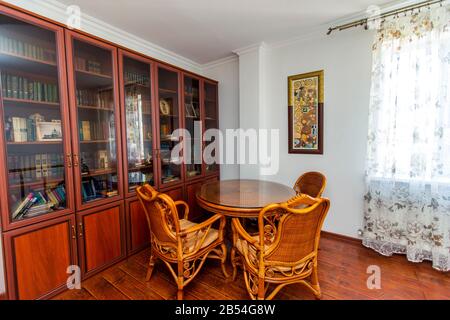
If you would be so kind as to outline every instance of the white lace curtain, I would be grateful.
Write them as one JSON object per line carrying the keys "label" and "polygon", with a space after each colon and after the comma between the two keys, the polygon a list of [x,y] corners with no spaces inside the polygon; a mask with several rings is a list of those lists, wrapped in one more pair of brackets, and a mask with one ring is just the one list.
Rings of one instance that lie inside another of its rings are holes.
{"label": "white lace curtain", "polygon": [[364,245],[374,249],[384,255],[396,253],[406,254],[410,261],[418,262],[431,259],[434,268],[443,271],[450,271],[450,6],[446,5],[384,22],[377,33],[373,48],[373,61],[366,176],[367,182],[367,193],[365,197],[365,210]]}

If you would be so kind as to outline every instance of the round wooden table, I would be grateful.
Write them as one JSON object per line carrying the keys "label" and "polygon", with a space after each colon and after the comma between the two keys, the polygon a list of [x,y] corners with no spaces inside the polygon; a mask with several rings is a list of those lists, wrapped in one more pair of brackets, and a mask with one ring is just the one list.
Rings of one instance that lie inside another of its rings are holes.
{"label": "round wooden table", "polygon": [[196,196],[198,204],[203,208],[208,211],[225,215],[230,217],[249,218],[253,218],[257,217],[262,208],[272,203],[277,203],[284,202],[295,196],[296,192],[292,188],[278,183],[258,180],[227,180],[223,181],[217,181],[206,183],[197,191]]}

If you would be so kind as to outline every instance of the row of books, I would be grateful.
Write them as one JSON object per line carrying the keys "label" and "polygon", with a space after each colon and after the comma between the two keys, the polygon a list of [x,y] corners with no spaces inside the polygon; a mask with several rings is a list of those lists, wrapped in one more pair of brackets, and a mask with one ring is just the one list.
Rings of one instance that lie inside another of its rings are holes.
{"label": "row of books", "polygon": [[54,210],[65,206],[66,198],[66,194],[64,186],[60,185],[55,188],[50,188],[45,190],[39,191],[30,192],[18,205],[12,214],[12,220],[18,220],[50,212]]}
{"label": "row of books", "polygon": [[117,184],[117,180],[109,177],[107,178],[102,178],[96,177],[98,178],[90,178],[82,181],[82,194],[84,202],[88,202],[100,198],[106,198],[113,197],[118,195]]}
{"label": "row of books", "polygon": [[80,153],[82,166],[82,174],[88,174],[92,171],[102,170],[111,168],[112,164],[110,160],[109,152],[106,150],[99,150],[95,152],[84,152],[84,151]]}
{"label": "row of books", "polygon": [[60,178],[64,177],[64,158],[62,154],[52,153],[53,154],[15,155],[8,155],[7,161],[9,173],[9,178],[10,184],[15,184],[23,182],[31,182],[36,181],[44,177],[53,178]]}
{"label": "row of books", "polygon": [[108,121],[103,121],[99,122],[97,121],[81,120],[79,126],[80,141],[104,140],[113,140],[115,135],[114,128],[114,122]]}
{"label": "row of books", "polygon": [[8,73],[2,71],[1,79],[2,93],[4,98],[9,98],[29,100],[42,102],[59,103],[59,93],[57,84],[53,83],[37,81],[37,80],[26,77]]}
{"label": "row of books", "polygon": [[76,70],[92,72],[101,74],[102,72],[102,64],[99,62],[94,60],[86,59],[82,57],[76,57],[75,60],[75,68]]}
{"label": "row of books", "polygon": [[110,90],[101,91],[101,92],[85,89],[83,90],[77,90],[76,92],[77,106],[90,106],[105,109],[109,109],[114,110],[114,99],[113,92]]}
{"label": "row of books", "polygon": [[125,71],[124,74],[126,83],[133,83],[145,86],[149,86],[149,80],[150,80],[148,76],[144,74],[142,74],[135,72]]}
{"label": "row of books", "polygon": [[27,42],[17,39],[4,36],[0,36],[0,51],[4,53],[17,55],[32,59],[45,61],[49,62],[56,63],[56,52],[55,50],[43,47],[42,46]]}
{"label": "row of books", "polygon": [[[62,140],[61,127],[61,120],[54,119],[49,122],[45,122],[44,118],[38,114],[34,114],[27,118],[21,117],[10,117],[6,119],[5,124],[5,130],[6,140],[9,142],[24,142],[45,141],[43,140],[52,141],[58,141]],[[43,132],[41,127],[39,131],[37,127],[39,124],[42,128],[43,123],[45,125],[50,124],[55,130],[55,132],[50,133],[54,136],[49,137],[49,133]],[[38,130],[40,134],[38,136]]]}

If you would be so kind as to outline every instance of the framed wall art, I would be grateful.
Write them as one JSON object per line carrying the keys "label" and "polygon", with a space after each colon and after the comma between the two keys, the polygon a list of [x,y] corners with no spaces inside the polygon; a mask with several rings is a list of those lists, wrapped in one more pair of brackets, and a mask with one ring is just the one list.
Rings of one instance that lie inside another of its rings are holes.
{"label": "framed wall art", "polygon": [[323,118],[324,96],[324,70],[296,75],[288,77],[288,114],[289,120],[288,124],[289,132],[289,136],[288,140],[289,146],[289,153],[298,154],[323,154]]}

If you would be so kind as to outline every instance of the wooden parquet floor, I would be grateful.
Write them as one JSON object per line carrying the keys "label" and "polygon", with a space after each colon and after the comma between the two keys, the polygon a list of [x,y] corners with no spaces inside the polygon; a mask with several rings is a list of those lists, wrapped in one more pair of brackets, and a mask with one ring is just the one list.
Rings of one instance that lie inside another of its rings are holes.
{"label": "wooden parquet floor", "polygon": [[[388,299],[450,299],[450,273],[444,273],[434,270],[429,262],[415,264],[407,261],[404,256],[385,257],[378,254],[356,242],[351,242],[325,235],[321,240],[321,247],[319,253],[319,279],[323,294],[322,299],[349,299],[353,300]],[[149,250],[145,250],[84,281],[81,290],[67,291],[55,297],[55,299],[83,300],[88,299],[108,300],[137,299],[141,300],[152,299],[175,299],[177,289],[173,279],[162,262],[157,263],[151,280],[147,283],[145,279]],[[218,262],[214,260],[206,262],[199,274],[185,289],[185,299],[219,300],[238,299],[248,299],[243,277],[241,271],[235,281],[225,280]],[[275,299],[294,299],[309,300],[315,298],[306,288],[299,284],[284,287]],[[367,280],[369,276],[366,269],[371,265],[378,265],[381,270],[381,289],[375,289],[371,290],[367,288]],[[231,274],[231,265],[229,269]]]}

